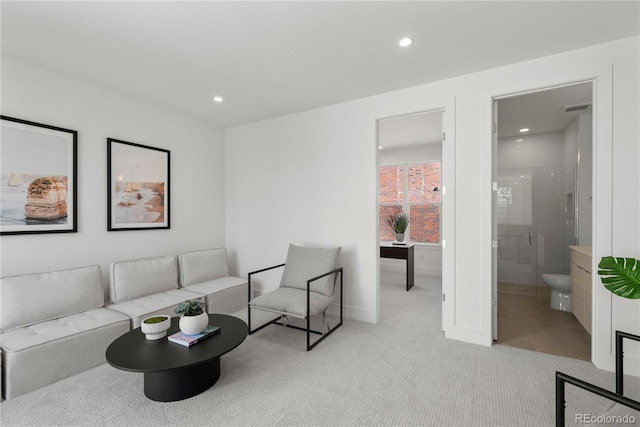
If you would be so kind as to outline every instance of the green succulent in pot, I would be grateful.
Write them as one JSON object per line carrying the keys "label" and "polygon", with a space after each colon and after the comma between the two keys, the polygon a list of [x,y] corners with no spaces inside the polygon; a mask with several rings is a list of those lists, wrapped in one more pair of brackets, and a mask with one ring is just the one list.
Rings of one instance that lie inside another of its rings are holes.
{"label": "green succulent in pot", "polygon": [[621,297],[629,299],[640,299],[640,260],[631,258],[606,256],[602,258],[598,266],[598,273],[601,277],[602,283],[610,292]]}
{"label": "green succulent in pot", "polygon": [[174,310],[176,314],[184,316],[195,316],[204,313],[204,308],[203,303],[195,300],[187,300],[187,301],[180,303]]}

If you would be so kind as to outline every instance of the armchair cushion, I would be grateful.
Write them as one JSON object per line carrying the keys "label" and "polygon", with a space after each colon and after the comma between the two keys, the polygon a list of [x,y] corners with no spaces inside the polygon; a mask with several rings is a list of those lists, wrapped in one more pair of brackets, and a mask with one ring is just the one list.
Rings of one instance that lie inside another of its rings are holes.
{"label": "armchair cushion", "polygon": [[[296,288],[283,287],[257,297],[251,301],[251,307],[258,308],[265,310],[290,314],[297,317],[306,318],[307,305],[306,300],[307,292]],[[310,294],[310,316],[312,317],[324,312],[334,299],[334,297],[311,291]]]}
{"label": "armchair cushion", "polygon": [[[283,274],[281,279],[280,288],[285,287],[302,289],[306,291],[308,280],[329,272],[336,268],[336,263],[341,247],[333,248],[324,248],[302,247],[290,244]],[[333,295],[335,275],[330,275],[311,283],[311,290],[316,293],[329,297]]]}

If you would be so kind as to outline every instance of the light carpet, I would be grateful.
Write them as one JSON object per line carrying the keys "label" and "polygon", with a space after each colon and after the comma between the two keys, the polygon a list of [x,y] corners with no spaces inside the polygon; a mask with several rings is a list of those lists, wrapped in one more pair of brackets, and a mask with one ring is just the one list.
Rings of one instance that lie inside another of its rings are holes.
{"label": "light carpet", "polygon": [[[1,426],[166,426],[175,425],[271,426],[275,425],[300,426],[552,426],[555,422],[554,372],[558,370],[612,390],[616,389],[614,374],[596,369],[593,363],[498,345],[486,347],[445,339],[441,329],[441,286],[438,278],[416,275],[416,285],[408,293],[404,289],[404,274],[383,273],[381,291],[382,321],[375,325],[347,319],[344,325],[310,352],[305,351],[305,332],[272,325],[248,337],[244,343],[221,359],[221,378],[211,389],[190,399],[169,403],[154,402],[143,396],[143,375],[121,371],[105,364],[0,404]],[[608,405],[606,401],[570,386],[567,393],[567,425],[575,425],[575,413],[597,414]],[[640,379],[627,377],[625,387],[636,399],[640,393]]]}

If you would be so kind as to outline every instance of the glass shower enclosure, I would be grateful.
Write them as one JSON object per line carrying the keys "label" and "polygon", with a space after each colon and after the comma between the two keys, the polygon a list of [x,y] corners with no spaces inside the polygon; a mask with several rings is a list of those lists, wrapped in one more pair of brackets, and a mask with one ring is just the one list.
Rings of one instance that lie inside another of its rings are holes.
{"label": "glass shower enclosure", "polygon": [[[497,200],[496,211],[498,248],[497,279],[499,284],[544,286],[540,275],[548,273],[569,274],[570,269],[569,246],[575,244],[577,239],[577,227],[576,170],[575,166],[548,166],[498,170],[497,179]],[[535,288],[530,291],[535,295]]]}

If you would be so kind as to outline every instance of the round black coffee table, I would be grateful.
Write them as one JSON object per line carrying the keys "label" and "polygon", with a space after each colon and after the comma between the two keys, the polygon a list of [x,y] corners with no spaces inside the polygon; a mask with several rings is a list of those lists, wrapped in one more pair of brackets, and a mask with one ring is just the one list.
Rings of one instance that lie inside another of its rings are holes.
{"label": "round black coffee table", "polygon": [[[132,330],[116,339],[106,350],[106,360],[113,367],[127,371],[144,373],[144,394],[151,400],[164,402],[182,400],[196,395],[206,390],[216,383],[220,375],[220,357],[240,345],[247,337],[247,323],[235,317],[219,314],[209,314],[209,324],[220,326],[220,332],[188,347],[168,341],[167,337],[154,341],[147,340],[139,328]],[[171,328],[167,331],[167,336],[179,331],[178,318],[172,318]]]}

